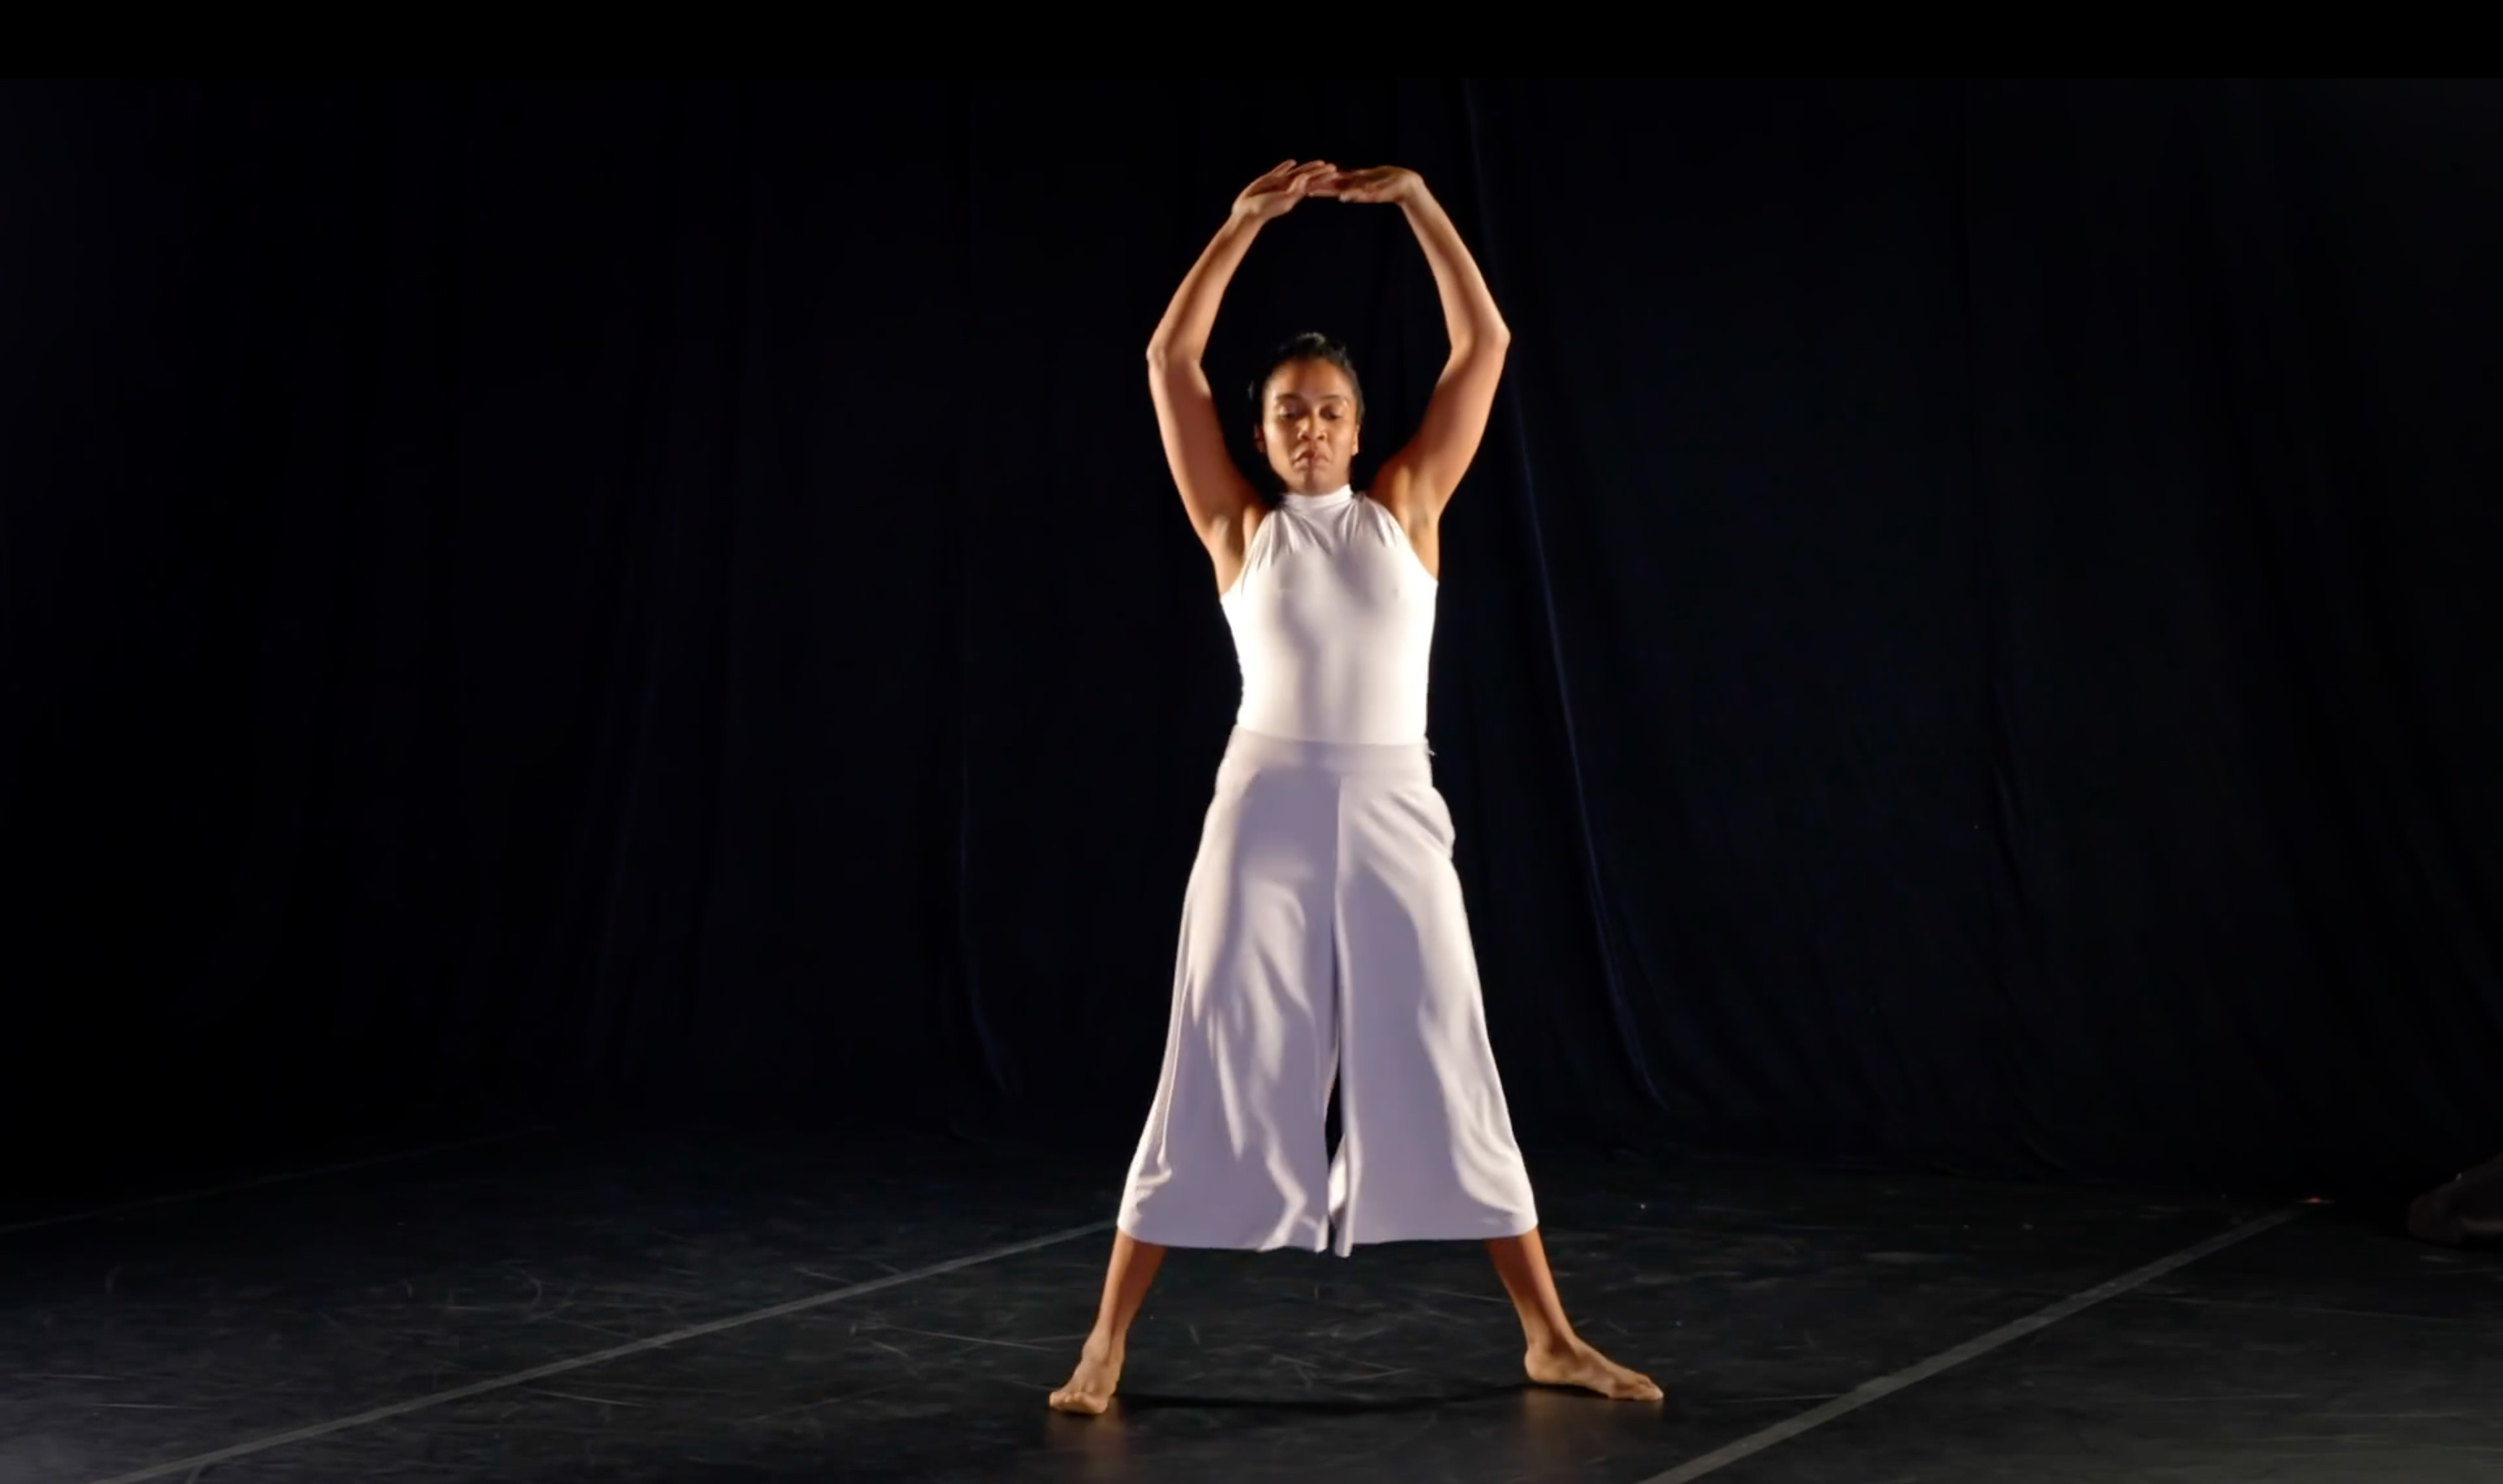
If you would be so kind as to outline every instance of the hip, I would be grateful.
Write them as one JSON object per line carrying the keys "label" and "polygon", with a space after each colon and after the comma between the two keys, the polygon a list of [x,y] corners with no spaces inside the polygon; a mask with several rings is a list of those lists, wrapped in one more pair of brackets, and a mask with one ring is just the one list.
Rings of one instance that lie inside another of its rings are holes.
{"label": "hip", "polygon": [[1323,742],[1282,737],[1238,726],[1232,731],[1219,771],[1219,777],[1263,774],[1302,774],[1340,779],[1432,784],[1431,751],[1426,741],[1388,744]]}

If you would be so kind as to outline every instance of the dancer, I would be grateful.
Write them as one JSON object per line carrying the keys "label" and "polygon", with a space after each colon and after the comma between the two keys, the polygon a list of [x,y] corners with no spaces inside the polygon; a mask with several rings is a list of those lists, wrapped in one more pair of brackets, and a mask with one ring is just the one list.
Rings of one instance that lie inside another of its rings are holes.
{"label": "dancer", "polygon": [[[1482,440],[1510,335],[1457,228],[1413,171],[1288,160],[1252,183],[1179,288],[1148,349],[1149,382],[1167,456],[1188,515],[1208,552],[1242,670],[1243,698],[1186,893],[1164,1069],[1127,1180],[1097,1321],[1055,1409],[1101,1414],[1117,1388],[1127,1332],[1167,1247],[1334,1250],[1395,1239],[1483,1240],[1521,1320],[1529,1378],[1628,1400],[1658,1400],[1660,1388],[1582,1341],[1563,1313],[1540,1241],[1530,1189],[1490,1048],[1446,805],[1433,785],[1425,741],[1427,668],[1439,570],[1438,518]],[[1273,509],[1230,460],[1201,359],[1225,287],[1261,226],[1311,197],[1400,206],[1427,256],[1446,316],[1451,354],[1415,437],[1383,464],[1368,492],[1352,491],[1349,470],[1363,429],[1363,395],[1345,351],[1316,335],[1289,342],[1257,385],[1255,443],[1284,490]],[[1334,1086],[1343,1134],[1334,1156],[1324,1149],[1324,1120]]]}

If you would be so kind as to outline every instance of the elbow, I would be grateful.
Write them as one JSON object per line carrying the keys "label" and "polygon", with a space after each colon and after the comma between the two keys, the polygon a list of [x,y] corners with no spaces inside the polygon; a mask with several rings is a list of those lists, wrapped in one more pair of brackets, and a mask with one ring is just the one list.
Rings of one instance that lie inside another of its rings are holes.
{"label": "elbow", "polygon": [[1146,353],[1146,361],[1150,374],[1162,374],[1171,363],[1173,354],[1170,346],[1160,339],[1150,341]]}
{"label": "elbow", "polygon": [[1473,329],[1465,338],[1455,344],[1451,357],[1455,361],[1483,358],[1500,361],[1507,353],[1512,337],[1508,325],[1498,317],[1487,324]]}

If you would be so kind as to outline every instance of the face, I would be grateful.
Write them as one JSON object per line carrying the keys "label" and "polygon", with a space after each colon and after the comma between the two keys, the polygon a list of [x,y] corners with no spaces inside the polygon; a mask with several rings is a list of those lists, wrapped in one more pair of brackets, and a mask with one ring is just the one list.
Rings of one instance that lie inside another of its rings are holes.
{"label": "face", "polygon": [[1350,483],[1350,464],[1357,451],[1359,422],[1353,383],[1337,366],[1321,360],[1297,360],[1278,366],[1265,387],[1262,422],[1254,434],[1255,442],[1289,493],[1318,494],[1332,492]]}

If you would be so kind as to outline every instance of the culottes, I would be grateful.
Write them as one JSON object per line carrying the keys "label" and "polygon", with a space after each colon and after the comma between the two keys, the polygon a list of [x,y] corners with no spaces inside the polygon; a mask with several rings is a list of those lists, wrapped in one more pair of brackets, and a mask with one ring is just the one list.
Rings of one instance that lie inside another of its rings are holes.
{"label": "culottes", "polygon": [[[1487,1034],[1475,957],[1453,856],[1453,824],[1423,745],[1381,746],[1297,742],[1237,729],[1221,765],[1184,901],[1165,1058],[1158,1088],[1127,1178],[1117,1226],[1138,1240],[1187,1248],[1336,1250],[1388,1241],[1518,1236],[1536,1226],[1532,1197]],[[1334,1085],[1342,1132],[1335,1153],[1326,1148],[1325,1121]]]}

